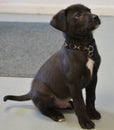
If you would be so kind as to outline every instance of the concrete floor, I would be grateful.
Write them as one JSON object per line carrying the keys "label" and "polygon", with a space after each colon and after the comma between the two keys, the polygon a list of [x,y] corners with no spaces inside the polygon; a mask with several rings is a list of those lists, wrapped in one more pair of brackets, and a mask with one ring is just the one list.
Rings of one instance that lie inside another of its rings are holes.
{"label": "concrete floor", "polygon": [[[0,77],[0,108],[0,130],[15,130],[13,129],[20,130],[26,130],[24,129],[31,130],[31,129],[38,130],[43,130],[48,129],[53,130],[64,130],[62,129],[69,130],[81,130],[74,112],[64,112],[64,113],[66,120],[65,122],[59,123],[54,122],[48,118],[42,115],[34,106],[31,101],[23,102],[14,102],[10,101],[5,103],[2,100],[5,95],[10,94],[16,94],[18,95],[23,94],[29,91],[32,80],[31,78],[18,78],[4,77]],[[102,58],[102,62],[99,73],[99,80],[97,86],[97,93],[96,108],[100,111],[102,115],[102,119],[98,121],[94,121],[96,125],[96,126],[95,130],[113,130],[114,128],[114,86],[113,88],[114,82],[113,78],[114,76],[114,68],[113,70],[114,64],[114,34],[114,17],[101,17],[102,21],[102,25],[101,26],[95,33],[95,37],[97,38],[98,47]],[[10,17],[11,15],[0,15],[0,21],[8,21],[8,16],[10,21],[14,21],[17,19],[15,18],[19,16],[13,15]],[[50,21],[51,15],[48,21],[46,18],[46,22]],[[30,22],[32,17],[30,16],[31,17],[29,20]],[[45,19],[45,15],[44,17],[40,16]],[[34,16],[35,18],[39,16]],[[15,19],[12,19],[13,16]],[[21,20],[21,15],[20,18]]]}

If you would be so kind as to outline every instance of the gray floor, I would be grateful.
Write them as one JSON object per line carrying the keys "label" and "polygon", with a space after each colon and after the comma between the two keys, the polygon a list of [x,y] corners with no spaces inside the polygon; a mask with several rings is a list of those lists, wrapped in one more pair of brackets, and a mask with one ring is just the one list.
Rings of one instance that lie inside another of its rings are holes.
{"label": "gray floor", "polygon": [[37,72],[39,68],[44,62],[47,59],[62,46],[63,41],[62,33],[52,28],[49,24],[50,23],[28,23],[6,22],[0,22],[0,57],[1,61],[0,66],[0,75],[2,76],[29,77],[34,77],[35,73]]}
{"label": "gray floor", "polygon": [[[16,78],[4,77],[0,77],[0,90],[1,88],[0,95],[0,107],[1,105],[0,114],[0,129],[3,130],[14,130],[12,129],[21,130],[26,130],[24,129],[31,130],[31,129],[38,130],[43,130],[47,129],[64,130],[62,129],[69,130],[81,130],[76,118],[74,112],[72,112],[64,113],[66,120],[65,122],[61,123],[56,123],[45,117],[38,111],[35,108],[31,102],[10,102],[4,103],[2,100],[3,96],[7,94],[23,94],[29,91],[30,85],[32,81],[32,78]],[[113,78],[114,76],[114,68],[113,70],[114,62],[114,28],[114,17],[101,17],[102,23],[102,25],[96,30],[94,34],[97,42],[98,48],[102,58],[102,63],[100,67],[99,74],[99,78],[97,86],[97,96],[96,105],[97,109],[101,112],[103,118],[99,121],[94,121],[96,125],[96,129],[94,130],[113,130],[114,128],[114,86],[113,88],[114,82]],[[26,69],[23,69],[22,64],[26,63],[27,66],[27,72],[30,71],[33,76],[33,74],[32,65],[28,65],[33,59],[36,68],[35,68],[34,72],[39,68],[40,64],[41,64],[55,51],[59,48],[59,45],[55,42],[50,46],[47,42],[38,46],[38,47],[45,48],[46,46],[46,50],[41,51],[40,48],[37,54],[39,56],[35,56],[35,60],[34,57],[34,49],[31,49],[31,45],[29,44],[29,48],[26,50],[26,54],[31,54],[32,58],[29,62],[29,55],[28,57],[28,61],[26,61],[27,55],[26,56],[24,60],[20,57],[23,53],[21,52],[21,55],[19,49],[23,46],[24,43],[32,43],[29,41],[25,38],[25,42],[19,44],[17,53],[10,45],[8,48],[11,52],[15,52],[16,55],[12,54],[9,59],[6,58],[8,58],[3,51],[4,50],[5,51],[5,43],[3,44],[4,48],[0,49],[0,64],[4,64],[2,68],[5,67],[6,62],[8,64],[8,59],[10,64],[5,68],[8,70],[3,70],[7,72],[10,71],[7,69],[13,70],[10,74],[15,73],[13,72],[17,71],[17,74],[21,72],[21,69],[25,72]],[[37,24],[33,25],[30,22],[30,25],[35,26],[34,29],[37,35],[34,35],[33,38],[32,42],[36,47],[36,41],[35,43],[36,36],[37,37],[43,33],[41,28],[39,34],[37,31],[36,26],[39,27],[39,23],[37,26]],[[17,56],[19,60],[20,59],[21,59],[20,64],[19,63],[16,71],[14,68],[11,69],[11,65],[10,60],[14,59],[13,60],[13,61],[16,66],[18,59],[16,62]],[[55,36],[53,40],[58,40],[58,36],[61,36],[59,44],[63,43],[61,35],[58,31],[56,35],[51,29],[52,32]],[[12,38],[11,40],[12,33],[10,33],[10,27],[9,30],[9,34],[6,30],[6,34],[4,33],[3,38],[7,33],[9,38],[5,39],[7,41],[11,43]],[[40,38],[42,42],[46,37],[46,40],[51,40],[47,36],[43,37],[42,36]],[[6,28],[5,23],[1,23],[4,25],[2,29],[4,30]],[[20,41],[16,36],[14,39],[18,39],[15,43]],[[0,47],[3,42],[0,38]],[[51,28],[46,24],[45,23],[47,29]],[[28,49],[32,53],[27,53]],[[5,58],[3,60],[3,56],[1,54],[4,54]],[[0,28],[0,30],[0,37],[2,33]],[[0,67],[0,73],[3,72]],[[21,36],[25,37],[25,33]],[[22,30],[24,28],[24,24],[23,26]],[[16,31],[19,33],[17,29]],[[47,52],[47,48],[49,49]],[[42,54],[44,54],[43,58]],[[8,73],[4,73],[4,75],[6,74]],[[12,24],[11,22],[10,25]]]}

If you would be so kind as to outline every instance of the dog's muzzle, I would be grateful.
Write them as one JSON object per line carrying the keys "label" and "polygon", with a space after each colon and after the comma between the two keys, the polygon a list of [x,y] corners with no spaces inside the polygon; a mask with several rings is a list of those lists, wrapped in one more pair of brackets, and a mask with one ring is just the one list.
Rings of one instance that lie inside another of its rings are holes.
{"label": "dog's muzzle", "polygon": [[98,25],[102,24],[101,23],[101,22],[98,16],[94,14],[92,14],[92,21],[93,21]]}

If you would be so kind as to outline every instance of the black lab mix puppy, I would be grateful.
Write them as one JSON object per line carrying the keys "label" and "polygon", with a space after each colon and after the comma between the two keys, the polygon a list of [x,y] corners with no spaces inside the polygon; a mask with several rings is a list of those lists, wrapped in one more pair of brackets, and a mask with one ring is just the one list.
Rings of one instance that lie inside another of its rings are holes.
{"label": "black lab mix puppy", "polygon": [[[90,9],[84,5],[76,4],[78,5],[73,5],[57,13],[52,19],[50,23],[53,27],[63,32],[65,39],[64,44],[61,49],[52,56],[45,63],[40,69],[37,74],[33,81],[32,85],[31,90],[28,94],[20,96],[15,96],[9,95],[4,97],[4,101],[11,100],[21,101],[32,100],[36,107],[38,107],[41,112],[45,115],[51,118],[56,121],[64,121],[64,116],[59,109],[74,108],[76,115],[77,115],[80,126],[85,129],[91,129],[95,127],[95,124],[90,119],[100,119],[101,117],[100,113],[96,110],[95,105],[95,92],[97,80],[97,73],[99,68],[100,62],[100,57],[97,48],[96,43],[93,37],[92,32],[94,30],[100,25],[100,20],[98,16],[94,14],[92,14]],[[84,87],[86,91],[86,104],[84,101],[82,93]]]}

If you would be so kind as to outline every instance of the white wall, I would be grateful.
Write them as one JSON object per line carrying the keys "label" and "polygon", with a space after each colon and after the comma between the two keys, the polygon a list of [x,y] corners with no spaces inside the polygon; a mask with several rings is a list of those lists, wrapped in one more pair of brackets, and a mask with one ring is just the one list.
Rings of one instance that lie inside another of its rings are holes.
{"label": "white wall", "polygon": [[87,4],[85,3],[89,4],[93,4],[97,5],[95,4],[100,5],[112,5],[113,4],[114,6],[114,0],[0,0],[0,4],[1,2],[6,3],[4,2],[9,3],[36,3],[51,4],[59,4],[64,3],[68,4],[73,3],[82,3]]}
{"label": "white wall", "polygon": [[113,15],[114,17],[114,0],[0,0],[0,13],[28,13],[39,14],[37,13],[42,14],[42,13],[45,14],[53,14],[57,12],[57,11],[66,7],[69,5],[78,3],[85,4],[85,5],[90,7],[90,9],[91,7],[94,13],[98,13],[100,15]]}

